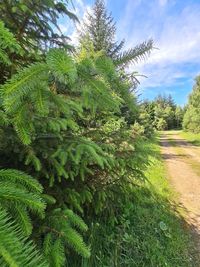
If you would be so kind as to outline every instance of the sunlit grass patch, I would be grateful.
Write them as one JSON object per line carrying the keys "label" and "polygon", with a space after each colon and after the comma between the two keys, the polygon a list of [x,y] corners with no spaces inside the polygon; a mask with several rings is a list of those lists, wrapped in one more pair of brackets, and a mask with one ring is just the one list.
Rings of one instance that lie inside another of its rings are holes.
{"label": "sunlit grass patch", "polygon": [[180,131],[181,136],[194,145],[199,146],[200,146],[200,132],[199,134],[195,134],[195,133],[181,131],[181,133]]}

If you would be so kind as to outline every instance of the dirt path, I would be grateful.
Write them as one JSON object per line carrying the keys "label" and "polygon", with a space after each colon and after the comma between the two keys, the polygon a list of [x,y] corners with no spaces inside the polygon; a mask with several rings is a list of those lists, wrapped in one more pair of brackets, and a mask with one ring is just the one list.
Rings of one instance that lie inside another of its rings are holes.
{"label": "dirt path", "polygon": [[196,249],[200,255],[200,147],[196,147],[187,142],[181,137],[179,132],[174,131],[172,132],[166,132],[162,133],[161,137],[162,155],[166,163],[168,171],[172,185],[179,196],[177,198],[177,205],[181,207],[185,210],[184,214],[185,219],[190,226],[192,230],[193,236],[196,241]]}

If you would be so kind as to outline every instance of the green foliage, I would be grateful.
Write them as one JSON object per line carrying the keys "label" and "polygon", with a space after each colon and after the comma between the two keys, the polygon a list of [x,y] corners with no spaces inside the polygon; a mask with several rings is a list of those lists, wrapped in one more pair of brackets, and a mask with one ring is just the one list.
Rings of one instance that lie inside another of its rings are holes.
{"label": "green foliage", "polygon": [[10,170],[0,170],[0,180],[3,181],[9,181],[13,183],[20,184],[25,187],[29,190],[33,192],[42,193],[43,189],[40,183],[36,180],[35,180],[30,176],[22,172],[17,170],[13,170],[9,169]]}
{"label": "green foliage", "polygon": [[[69,38],[63,34],[59,27],[58,21],[60,16],[64,16],[69,20],[78,21],[76,15],[69,11],[70,1],[40,0],[35,3],[31,0],[24,1],[12,0],[0,1],[0,16],[1,20],[0,25],[0,65],[1,71],[0,84],[4,83],[6,79],[11,77],[19,69],[35,62],[42,60],[50,47],[61,47],[70,50],[74,49],[68,44]],[[39,98],[39,93],[37,90],[38,96]]]}
{"label": "green foliage", "polygon": [[200,131],[200,115],[199,117],[200,106],[199,102],[200,98],[200,77],[199,75],[196,79],[196,82],[193,88],[193,90],[189,97],[189,101],[187,106],[183,121],[183,128],[188,131],[194,132],[195,133],[199,133]]}
{"label": "green foliage", "polygon": [[57,50],[52,50],[48,53],[47,62],[48,65],[53,74],[58,81],[66,84],[69,83],[73,83],[76,81],[77,75],[77,70],[73,61],[71,57],[62,51],[63,50],[55,49]]}
{"label": "green foliage", "polygon": [[46,205],[41,194],[43,189],[38,181],[20,171],[8,169],[9,170],[0,170],[0,261],[2,266],[36,266],[33,264],[37,264],[40,266],[48,266],[38,253],[34,244],[26,239],[31,235],[33,228],[29,212],[44,216],[44,212]]}
{"label": "green foliage", "polygon": [[[8,206],[8,212],[13,211],[12,217],[19,223],[25,235],[32,235],[39,247],[43,247],[44,253],[51,266],[64,266],[70,256],[71,249],[83,257],[90,257],[90,252],[79,231],[86,231],[87,227],[82,220],[69,209],[94,216],[107,210],[108,216],[115,212],[114,204],[122,200],[117,196],[123,194],[127,199],[129,187],[133,186],[133,179],[145,179],[142,170],[146,167],[148,160],[142,156],[142,150],[140,157],[136,158],[134,152],[140,151],[140,146],[132,143],[142,131],[136,126],[131,127],[128,122],[135,114],[135,98],[131,96],[129,79],[117,72],[113,63],[101,53],[97,53],[92,50],[88,54],[83,47],[74,57],[60,49],[50,50],[44,62],[33,64],[21,70],[1,86],[2,112],[7,119],[7,123],[2,123],[0,138],[4,141],[0,148],[0,152],[2,156],[1,165],[10,168],[22,169],[38,178],[45,189],[44,199],[49,203],[44,217],[44,201],[40,198],[35,196],[38,184],[30,183],[30,176],[20,173],[20,178],[16,180],[11,170],[4,174],[11,180],[19,185],[14,187],[7,181],[2,181],[0,196],[5,202],[7,197],[13,204],[13,208]],[[41,218],[34,217],[33,224],[28,214],[28,210],[40,214]],[[122,118],[122,105],[126,106],[126,117]],[[143,168],[138,167],[143,162]],[[38,190],[36,194],[42,194]],[[29,191],[27,196],[26,187]]]}
{"label": "green foliage", "polygon": [[88,230],[87,226],[80,217],[75,214],[69,209],[57,209],[48,214],[48,218],[45,222],[41,229],[44,234],[45,232],[45,237],[43,247],[44,254],[48,261],[52,267],[57,266],[65,266],[65,261],[66,261],[65,257],[66,249],[68,246],[72,248],[80,255],[87,258],[90,256],[90,250],[85,244],[81,235],[72,227],[75,227],[81,231],[86,231]]}
{"label": "green foliage", "polygon": [[60,15],[64,15],[73,20],[78,21],[77,17],[68,9],[69,3],[67,0],[65,3],[63,1],[47,0],[42,0],[37,1],[37,4],[30,0],[24,1],[10,0],[12,1],[4,1],[0,3],[0,15],[1,19],[5,24],[8,29],[11,30],[14,35],[23,48],[29,54],[24,56],[30,59],[32,56],[34,59],[34,51],[37,57],[38,52],[43,51],[45,47],[50,47],[54,45],[62,46],[66,45],[67,36],[63,35],[59,28],[58,21]]}
{"label": "green foliage", "polygon": [[19,171],[10,169],[8,170],[0,170],[0,202],[5,204],[4,205],[8,208],[12,216],[12,211],[14,214],[14,218],[18,218],[22,228],[29,228],[27,231],[30,235],[30,219],[28,213],[30,211],[40,215],[44,217],[44,212],[46,205],[42,198],[41,194],[43,189],[41,185],[35,180],[31,177]]}
{"label": "green foliage", "polygon": [[177,106],[175,112],[176,124],[178,125],[176,125],[178,129],[181,129],[182,127],[183,119],[185,111],[185,108],[181,108],[180,106]]}
{"label": "green foliage", "polygon": [[34,266],[43,267],[47,267],[48,265],[46,261],[42,257],[37,250],[34,244],[24,238],[23,233],[19,227],[13,222],[5,211],[1,206],[0,209],[0,266],[22,267],[20,266],[29,267],[36,267]]}
{"label": "green foliage", "polygon": [[[72,125],[76,125],[73,118],[73,115],[70,110],[81,111],[81,105],[92,112],[102,109],[115,110],[119,109],[120,99],[115,93],[110,90],[108,81],[105,81],[100,72],[96,69],[98,75],[93,75],[92,73],[88,73],[89,68],[95,70],[95,64],[87,58],[79,62],[78,66],[76,66],[72,59],[63,51],[59,50],[51,50],[48,55],[46,63],[40,63],[34,64],[29,67],[24,69],[17,74],[13,76],[11,80],[1,87],[1,95],[4,100],[3,105],[7,113],[11,115],[14,126],[24,144],[30,144],[31,140],[31,135],[34,131],[34,120],[37,115],[45,116],[53,111],[49,109],[49,102],[51,99],[55,106],[51,108],[59,110],[68,117],[68,120],[71,120]],[[77,90],[76,94],[80,94],[79,108],[74,100],[73,89],[68,88],[69,94],[67,91],[64,95],[69,95],[69,99],[61,97],[64,93],[59,93],[57,87],[63,82],[63,87],[67,86],[68,82],[75,82],[75,78],[77,82]],[[82,79],[82,81],[78,81],[77,71]],[[50,78],[56,81],[52,81],[49,85],[49,80]],[[78,83],[81,86],[78,88]],[[37,89],[39,92],[36,94]]]}
{"label": "green foliage", "polygon": [[157,122],[157,129],[161,131],[164,130],[168,129],[167,128],[167,122],[163,119],[165,118],[159,118]]}
{"label": "green foliage", "polygon": [[133,63],[137,63],[141,60],[143,60],[147,58],[150,54],[153,48],[153,41],[151,40],[148,41],[143,43],[133,48],[123,52],[118,55],[114,60],[114,64],[117,66],[121,66],[126,67],[128,64]]}
{"label": "green foliage", "polygon": [[[31,235],[33,228],[29,213],[30,211],[40,215],[43,219],[39,228],[40,234],[47,234],[44,240],[44,245],[45,247],[50,233],[52,236],[52,247],[49,253],[45,252],[45,256],[49,258],[49,262],[50,266],[63,266],[65,259],[65,248],[67,244],[85,257],[89,257],[90,253],[84,242],[82,236],[72,227],[76,227],[82,231],[86,231],[88,228],[81,218],[68,209],[61,210],[59,209],[54,209],[51,213],[47,213],[44,220],[44,210],[46,205],[41,194],[43,189],[39,183],[31,177],[19,171],[10,169],[8,170],[0,170],[0,183],[1,187],[0,192],[0,233],[2,245],[0,243],[0,254],[2,257],[2,264],[5,260],[9,265],[7,266],[32,266],[37,263],[41,266],[48,266],[47,263],[43,263],[42,259],[31,242],[26,241],[25,237],[29,237]],[[12,247],[17,246],[17,249]],[[44,251],[47,251],[46,246]],[[15,225],[13,222],[14,219]]]}
{"label": "green foliage", "polygon": [[14,53],[14,52],[17,53],[17,52],[19,53],[21,49],[20,45],[19,45],[11,32],[7,29],[2,21],[0,21],[0,63],[6,64],[9,65],[11,64],[10,57],[9,59],[9,54]]}

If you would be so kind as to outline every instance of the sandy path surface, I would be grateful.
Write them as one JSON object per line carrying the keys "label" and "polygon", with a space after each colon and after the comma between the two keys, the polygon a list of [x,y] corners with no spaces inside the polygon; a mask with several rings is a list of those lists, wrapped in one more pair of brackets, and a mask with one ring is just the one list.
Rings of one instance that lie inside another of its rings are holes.
{"label": "sandy path surface", "polygon": [[192,229],[193,235],[196,241],[196,248],[200,254],[200,177],[199,172],[194,169],[190,163],[192,160],[198,167],[198,162],[200,171],[200,147],[196,147],[187,142],[181,137],[179,133],[174,131],[175,132],[165,132],[161,134],[162,155],[166,163],[171,183],[176,192],[178,193],[179,197],[177,197],[177,205],[181,207],[185,210],[185,219]]}

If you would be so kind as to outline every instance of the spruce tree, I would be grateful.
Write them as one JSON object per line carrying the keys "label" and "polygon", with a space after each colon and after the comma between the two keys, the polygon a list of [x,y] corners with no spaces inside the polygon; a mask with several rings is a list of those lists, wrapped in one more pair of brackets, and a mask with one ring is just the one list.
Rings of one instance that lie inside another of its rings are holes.
{"label": "spruce tree", "polygon": [[112,16],[112,14],[108,14],[105,4],[104,0],[96,0],[96,1],[92,9],[92,12],[88,12],[85,22],[84,20],[80,31],[80,40],[89,39],[93,44],[95,51],[99,51],[103,50],[107,56],[113,59],[115,65],[124,67],[133,62],[137,62],[137,61],[146,57],[150,53],[153,48],[153,44],[152,40],[147,41],[140,44],[135,47],[128,50],[123,50],[125,44],[125,40],[118,42],[116,40],[116,25]]}
{"label": "spruce tree", "polygon": [[[0,165],[3,170],[0,171],[0,267],[2,262],[6,245],[10,243],[10,252],[14,251],[16,257],[11,257],[18,263],[18,254],[23,257],[17,266],[48,266],[52,267],[73,266],[67,263],[74,254],[81,256],[80,260],[90,257],[90,250],[84,241],[83,235],[87,229],[84,221],[91,223],[95,217],[111,218],[116,221],[117,208],[129,198],[130,188],[134,185],[134,181],[144,179],[143,173],[148,162],[143,148],[136,144],[138,129],[142,135],[139,125],[131,125],[133,116],[136,112],[136,99],[130,90],[132,77],[123,71],[118,71],[111,58],[94,50],[92,44],[88,50],[84,45],[75,55],[60,48],[55,48],[43,54],[40,40],[35,49],[27,43],[29,54],[39,51],[42,55],[39,60],[33,60],[32,64],[26,64],[23,58],[21,66],[26,65],[9,75],[2,74],[0,85]],[[9,69],[13,66],[12,53],[20,56],[23,43],[18,44],[15,30],[9,27],[10,31],[5,27],[6,21],[5,17],[5,23],[0,23],[0,54],[2,66]],[[27,247],[24,237],[33,240],[38,249]],[[22,252],[30,252],[30,258]],[[17,236],[19,228],[23,235]],[[14,226],[9,229],[9,220]],[[53,3],[49,0],[40,3]],[[13,251],[15,243],[18,249]],[[35,265],[32,264],[32,258],[35,259]],[[26,258],[31,264],[26,264]],[[12,235],[8,235],[6,228]],[[39,256],[35,257],[35,251]],[[45,259],[43,264],[43,255]]]}
{"label": "spruce tree", "polygon": [[[44,267],[65,266],[66,257],[65,252],[68,246],[84,257],[89,257],[90,252],[83,240],[82,236],[79,231],[86,231],[87,227],[81,218],[66,207],[51,195],[47,194],[48,186],[42,186],[42,180],[33,179],[32,176],[27,174],[31,172],[38,179],[38,174],[41,169],[41,163],[39,159],[35,154],[34,148],[36,144],[32,147],[31,141],[27,134],[33,128],[33,124],[24,121],[25,117],[28,118],[25,114],[28,110],[24,110],[31,104],[26,95],[23,104],[18,98],[15,90],[21,82],[22,87],[19,89],[23,94],[33,89],[32,102],[36,104],[35,109],[31,111],[33,116],[30,120],[36,120],[36,109],[38,112],[38,118],[47,116],[48,108],[52,106],[51,112],[53,117],[53,98],[63,113],[69,112],[69,108],[61,97],[57,97],[54,93],[50,96],[50,91],[45,83],[48,79],[45,75],[52,71],[59,81],[72,83],[76,76],[76,70],[74,67],[72,59],[63,52],[58,49],[52,51],[48,58],[48,64],[42,63],[33,64],[28,67],[23,69],[17,74],[12,76],[17,80],[7,81],[15,92],[13,96],[7,100],[12,98],[15,103],[16,120],[17,124],[13,126],[11,120],[12,115],[3,104],[6,94],[4,85],[0,83],[0,138],[2,146],[0,146],[0,238],[0,266],[32,267],[37,266]],[[5,27],[3,22],[0,21],[0,58],[2,66],[9,66],[11,63],[9,56],[10,51],[20,54],[21,48],[12,33]],[[57,117],[58,120],[50,123],[49,127],[54,129],[56,133],[65,129],[71,124],[73,128],[73,121]],[[59,163],[53,160],[58,172],[63,175],[67,173],[62,167],[60,168]],[[35,82],[41,73],[40,89]],[[18,150],[19,154],[15,161],[13,156]],[[16,132],[20,136],[21,140],[19,144]],[[29,152],[25,160],[23,153]],[[30,169],[32,163],[36,172]],[[47,243],[49,235],[52,241]]]}
{"label": "spruce tree", "polygon": [[119,42],[119,43],[115,41],[116,27],[116,26],[111,15],[107,12],[104,1],[100,0],[96,0],[95,5],[94,4],[92,12],[87,14],[87,21],[83,22],[83,29],[81,33],[82,38],[87,36],[88,34],[93,44],[95,51],[98,51],[103,50],[106,52],[107,56],[114,57],[115,57],[124,44],[124,41]]}

